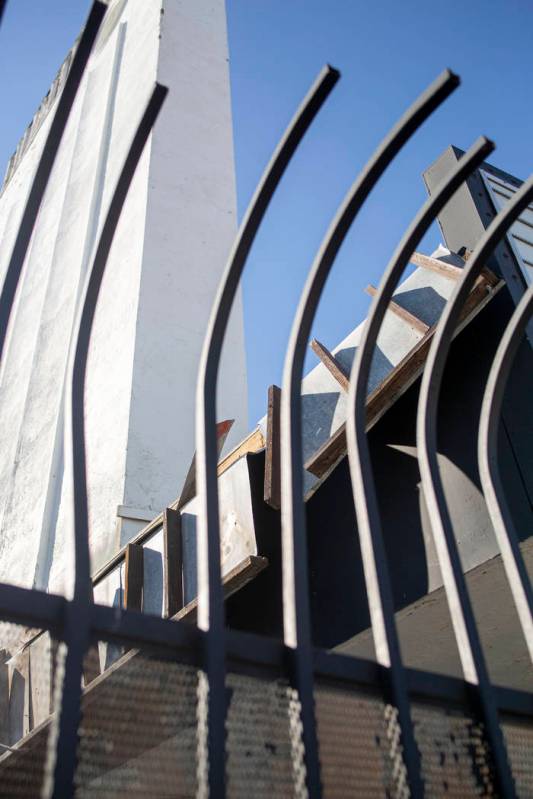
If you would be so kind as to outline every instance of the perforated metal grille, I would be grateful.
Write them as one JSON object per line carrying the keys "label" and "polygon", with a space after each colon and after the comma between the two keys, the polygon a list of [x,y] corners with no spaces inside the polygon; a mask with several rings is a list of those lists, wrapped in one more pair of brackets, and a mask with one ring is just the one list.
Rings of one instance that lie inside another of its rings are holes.
{"label": "perforated metal grille", "polygon": [[[133,650],[118,657],[118,646],[111,659],[101,647],[93,646],[86,659],[76,782],[76,797],[149,797],[191,799],[197,795],[198,739],[198,698],[202,674],[194,667]],[[304,763],[298,698],[285,679],[228,673],[226,683],[228,705],[226,752],[227,792],[230,799],[306,797]],[[327,799],[350,797],[404,797],[406,789],[396,712],[375,695],[345,682],[318,679],[315,685],[315,706],[324,795]],[[0,754],[0,797],[40,797],[45,767],[51,705],[55,644],[49,634],[11,625],[1,625],[3,651],[0,681],[0,718],[4,755]],[[412,712],[427,797],[469,797],[494,795],[489,753],[479,724],[462,709],[413,701]],[[505,716],[501,721],[518,794],[521,799],[533,796],[533,724],[526,718]]]}
{"label": "perforated metal grille", "polygon": [[[291,725],[293,734],[299,739],[298,724],[290,725],[290,714],[296,712],[291,691],[285,682],[233,674],[229,674],[227,680],[229,704],[227,719],[227,759],[228,795],[233,799],[248,799],[252,797],[294,797],[291,742]],[[297,751],[299,740],[295,740],[293,749]],[[299,761],[298,756],[295,761],[296,768]]]}
{"label": "perforated metal grille", "polygon": [[507,717],[502,718],[502,727],[518,796],[522,799],[530,799],[533,795],[533,724],[529,721]]}
{"label": "perforated metal grille", "polygon": [[462,711],[444,707],[416,704],[411,705],[416,737],[421,755],[421,763],[426,795],[433,797],[456,797],[462,799],[469,797],[494,795],[491,773],[491,762],[489,753],[480,725]]}
{"label": "perforated metal grille", "polygon": [[349,687],[320,682],[315,685],[315,706],[324,792],[327,797],[366,796],[385,797],[395,796],[394,763],[385,704],[380,699]]}
{"label": "perforated metal grille", "polygon": [[56,647],[48,632],[2,622],[0,628],[0,797],[27,797],[33,799],[40,795],[43,779],[48,733],[48,727],[40,725],[50,715],[53,689],[53,660]]}
{"label": "perforated metal grille", "polygon": [[101,676],[94,679],[87,688],[83,701],[77,771],[75,780],[77,797],[118,797],[147,796],[188,798],[196,795],[196,717],[197,673],[195,668],[131,651],[119,659]]}

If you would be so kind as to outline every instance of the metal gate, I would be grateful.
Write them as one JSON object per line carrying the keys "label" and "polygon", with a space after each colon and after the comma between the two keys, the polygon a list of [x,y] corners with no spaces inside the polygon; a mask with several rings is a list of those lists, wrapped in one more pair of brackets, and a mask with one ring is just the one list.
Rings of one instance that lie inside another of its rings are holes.
{"label": "metal gate", "polygon": [[[533,796],[533,704],[529,695],[493,686],[489,679],[437,463],[437,408],[446,358],[465,302],[492,251],[533,197],[533,177],[526,181],[488,227],[466,265],[433,335],[422,379],[418,408],[418,458],[435,544],[461,660],[464,681],[405,669],[401,659],[388,569],[365,429],[367,382],[377,336],[396,285],[424,233],[457,190],[494,148],[490,140],[480,137],[422,207],[399,243],[375,295],[350,376],[346,433],[351,478],[377,664],[343,657],[312,647],[302,477],[300,389],[305,351],[320,296],[341,244],[365,200],[401,148],[459,84],[459,77],[446,70],[413,104],[382,141],[346,195],[318,251],[299,302],[287,349],[281,401],[281,478],[284,642],[276,642],[225,628],[220,562],[215,394],[220,355],[231,306],[255,236],[270,201],[298,145],[339,78],[337,70],[325,66],[307,94],[272,156],[241,224],[216,297],[205,340],[197,389],[197,488],[201,503],[198,533],[198,627],[95,604],[91,599],[84,419],[84,389],[87,355],[97,300],[115,229],[137,164],[167,92],[157,85],[137,127],[110,204],[81,302],[67,404],[72,445],[75,525],[75,588],[71,599],[1,584],[0,613],[5,628],[22,623],[48,632],[58,642],[55,675],[55,708],[50,726],[35,729],[22,749],[13,748],[2,767],[1,796],[238,796],[267,795],[286,796]],[[525,639],[533,659],[532,591],[499,477],[496,439],[502,398],[513,359],[533,311],[533,287],[524,292],[496,353],[485,392],[479,432],[479,464],[483,488]],[[65,126],[106,8],[95,1],[73,59],[23,215],[0,298],[0,353],[32,231]],[[83,691],[82,682],[98,640],[130,648],[126,667]]]}

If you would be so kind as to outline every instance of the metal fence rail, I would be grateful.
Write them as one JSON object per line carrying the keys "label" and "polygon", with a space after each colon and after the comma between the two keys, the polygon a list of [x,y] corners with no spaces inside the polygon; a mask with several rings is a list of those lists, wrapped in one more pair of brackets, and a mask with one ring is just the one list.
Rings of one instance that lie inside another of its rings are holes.
{"label": "metal fence rail", "polygon": [[[394,763],[393,792],[397,797],[430,795],[424,782],[420,740],[415,735],[413,717],[416,696],[438,702],[465,705],[483,725],[494,766],[496,790],[504,797],[516,795],[498,713],[516,713],[533,723],[533,699],[528,695],[490,685],[444,494],[437,461],[436,423],[442,374],[462,305],[493,248],[533,196],[533,178],[525,183],[484,234],[438,324],[420,389],[418,436],[420,468],[442,573],[463,666],[464,682],[405,668],[401,660],[390,581],[365,430],[365,404],[370,364],[387,305],[412,252],[438,213],[494,147],[486,138],[476,142],[413,220],[392,258],[376,293],[351,373],[347,421],[348,455],[377,664],[331,654],[312,646],[308,588],[306,531],[303,495],[302,427],[300,393],[306,345],[322,292],[338,252],[360,208],[392,160],[419,127],[458,86],[459,78],[447,70],[419,97],[382,142],[347,193],[317,253],[298,304],[285,360],[281,412],[282,550],[284,643],[225,629],[221,574],[217,476],[216,385],[223,340],[234,297],[259,225],[294,152],[337,81],[339,72],[327,66],[319,75],[287,129],[261,179],[239,231],[220,284],[209,321],[199,371],[196,412],[196,464],[199,501],[198,552],[198,627],[93,604],[91,592],[84,414],[84,385],[92,325],[107,258],[135,170],[167,92],[157,85],[138,126],[113,195],[85,287],[72,357],[69,411],[74,489],[74,592],[71,600],[0,584],[0,619],[49,629],[61,642],[55,684],[55,701],[42,796],[73,797],[78,746],[84,656],[94,640],[121,641],[130,646],[164,651],[178,662],[198,666],[197,796],[225,797],[228,765],[226,670],[263,670],[288,678],[292,691],[289,708],[293,749],[293,794],[319,798],[323,791],[315,701],[318,679],[369,688],[390,706],[388,753]],[[519,304],[495,357],[485,395],[479,435],[482,481],[526,640],[531,644],[531,590],[497,472],[496,437],[501,403],[510,366],[533,307],[532,288]],[[0,344],[2,349],[29,240],[68,117],[104,12],[102,3],[95,3],[74,59],[27,203],[0,301]]]}
{"label": "metal fence rail", "polygon": [[[234,299],[247,257],[262,219],[274,192],[295,150],[338,79],[339,73],[330,67],[324,67],[288,127],[262,177],[243,220],[221,281],[209,321],[199,369],[196,409],[197,490],[200,506],[198,533],[198,625],[208,631],[206,646],[206,674],[207,684],[203,684],[200,708],[204,715],[201,725],[206,725],[209,786],[205,785],[202,772],[200,795],[224,796],[224,784],[225,697],[224,686],[224,618],[220,563],[220,541],[217,475],[216,414],[216,390],[218,371],[224,336]],[[314,748],[310,740],[305,749],[309,773],[317,772],[317,758],[312,753]],[[204,730],[199,730],[199,735],[204,736]]]}
{"label": "metal fence rail", "polygon": [[533,314],[533,286],[524,295],[508,325],[496,353],[488,379],[483,400],[479,426],[478,455],[481,482],[500,551],[530,657],[533,664],[533,594],[530,581],[519,546],[519,541],[502,485],[497,454],[498,433],[503,397],[516,353]]}
{"label": "metal fence rail", "polygon": [[417,440],[420,471],[439,563],[449,605],[464,676],[467,681],[477,686],[481,710],[495,765],[496,776],[499,789],[504,796],[514,796],[515,792],[486,665],[462,566],[440,474],[437,456],[437,426],[439,395],[448,352],[462,306],[489,256],[509,228],[533,197],[533,178],[530,178],[517,192],[509,203],[492,222],[479,241],[449,302],[446,306],[437,327],[426,364],[420,390],[417,425]]}
{"label": "metal fence rail", "polygon": [[49,751],[44,792],[57,799],[68,795],[73,783],[76,758],[77,734],[80,718],[81,685],[84,658],[90,643],[90,608],[92,589],[90,566],[85,427],[85,391],[86,369],[93,322],[104,272],[116,229],[136,168],[167,93],[167,88],[156,85],[132,141],[116,185],[102,229],[92,265],[87,276],[73,338],[75,345],[72,361],[69,367],[66,425],[71,427],[73,491],[74,543],[74,580],[73,597],[67,608],[65,623],[65,645],[59,649],[55,690],[55,709],[54,722],[49,740]]}
{"label": "metal fence rail", "polygon": [[[379,146],[351,187],[332,222],[319,250],[302,293],[290,336],[285,363],[282,392],[281,415],[281,456],[283,575],[283,593],[286,642],[295,648],[295,657],[299,663],[300,681],[298,686],[302,708],[309,706],[308,716],[304,716],[303,723],[313,724],[312,709],[312,677],[309,653],[311,643],[308,599],[307,554],[303,497],[303,473],[300,390],[306,349],[314,317],[324,286],[346,234],[366,199],[391,161],[422,123],[458,85],[458,77],[447,70],[418,98]],[[401,730],[401,740],[409,787],[414,797],[422,794],[419,759],[408,711],[408,703],[395,696]],[[380,601],[374,590],[375,583],[365,568],[366,587],[374,631]],[[391,666],[396,673],[395,686],[400,687],[398,659],[383,651],[380,641],[376,639],[378,662],[387,667]],[[318,780],[312,788],[319,795]]]}
{"label": "metal fence rail", "polygon": [[416,216],[391,259],[374,300],[353,363],[348,398],[347,421],[347,435],[348,453],[360,542],[363,559],[376,653],[379,661],[385,666],[390,667],[391,696],[398,709],[403,729],[410,725],[409,704],[394,617],[394,605],[381,528],[380,515],[372,474],[372,466],[366,436],[366,401],[371,363],[380,328],[395,288],[417,245],[442,208],[471,172],[480,165],[493,146],[485,139],[481,139],[471,149]]}

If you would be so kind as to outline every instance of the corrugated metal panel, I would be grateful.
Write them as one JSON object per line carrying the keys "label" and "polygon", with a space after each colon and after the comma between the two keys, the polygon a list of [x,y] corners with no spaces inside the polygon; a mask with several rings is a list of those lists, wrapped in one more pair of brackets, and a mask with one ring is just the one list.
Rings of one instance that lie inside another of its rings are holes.
{"label": "corrugated metal panel", "polygon": [[[520,216],[516,223],[512,226],[507,237],[528,285],[533,285],[533,206],[530,205]],[[497,212],[501,210],[517,190],[516,186],[484,170],[479,170]]]}

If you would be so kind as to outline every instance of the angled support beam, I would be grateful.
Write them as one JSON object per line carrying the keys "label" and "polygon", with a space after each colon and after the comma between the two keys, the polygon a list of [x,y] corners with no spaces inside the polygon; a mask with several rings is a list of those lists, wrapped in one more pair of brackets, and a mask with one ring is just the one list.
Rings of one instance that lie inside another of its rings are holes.
{"label": "angled support beam", "polygon": [[163,613],[165,618],[172,617],[182,609],[184,604],[183,583],[183,568],[181,517],[179,511],[167,507],[163,514],[163,538],[164,550],[163,554],[164,604]]}
{"label": "angled support beam", "polygon": [[[416,330],[424,335],[428,332],[430,326],[413,314],[394,301],[389,301],[387,310],[389,310]],[[373,286],[369,284],[365,289],[366,293],[373,297],[377,294],[377,289]]]}
{"label": "angled support beam", "polygon": [[277,510],[281,508],[280,458],[280,415],[281,389],[275,385],[271,385],[268,390],[268,404],[264,484],[264,501],[269,505]]}
{"label": "angled support beam", "polygon": [[335,379],[342,388],[344,392],[348,392],[349,380],[349,376],[348,374],[340,363],[335,357],[321,342],[316,339],[312,339],[310,345],[312,349]]}

